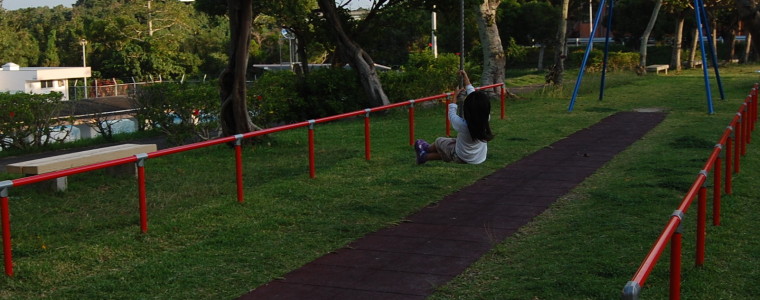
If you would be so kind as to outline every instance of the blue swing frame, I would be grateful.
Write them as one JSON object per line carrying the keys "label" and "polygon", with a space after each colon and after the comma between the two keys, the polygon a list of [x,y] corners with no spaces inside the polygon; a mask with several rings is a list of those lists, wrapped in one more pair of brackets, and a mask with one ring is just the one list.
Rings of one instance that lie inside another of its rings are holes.
{"label": "blue swing frame", "polygon": [[[708,113],[713,115],[714,109],[712,99],[712,95],[709,78],[704,41],[703,28],[710,32],[705,10],[703,0],[694,0],[695,11],[698,31],[701,54],[707,101]],[[606,0],[601,0],[599,4],[592,31],[586,49],[575,85],[571,100],[568,107],[568,111],[572,112],[582,80],[587,62],[590,54],[593,42],[593,38],[596,34],[602,11]],[[614,4],[614,0],[610,0],[608,7],[606,35],[605,36],[605,46],[602,73],[599,96],[599,101],[603,101],[609,46],[609,35],[612,24],[612,16]],[[720,91],[721,100],[725,99],[723,88],[719,73],[717,59],[716,49],[712,40],[712,36],[708,35],[709,50],[711,54],[711,60],[715,71],[717,83]]]}

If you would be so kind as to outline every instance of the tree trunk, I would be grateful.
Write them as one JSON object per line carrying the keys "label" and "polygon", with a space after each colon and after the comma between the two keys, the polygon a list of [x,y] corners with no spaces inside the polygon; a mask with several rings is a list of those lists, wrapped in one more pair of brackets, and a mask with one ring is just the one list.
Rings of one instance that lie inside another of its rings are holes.
{"label": "tree trunk", "polygon": [[484,62],[481,80],[482,85],[489,85],[504,82],[505,74],[506,57],[504,52],[496,23],[496,17],[497,9],[500,3],[500,0],[487,0],[477,6],[477,22],[479,31],[479,35],[483,50],[483,56]]}
{"label": "tree trunk", "polygon": [[569,0],[562,0],[561,20],[560,20],[556,36],[554,54],[554,65],[550,71],[550,73],[546,75],[546,83],[552,82],[556,86],[562,86],[564,71],[564,59],[568,56],[565,52],[567,48],[567,41],[566,36],[569,5]]}
{"label": "tree trunk", "polygon": [[738,58],[736,56],[736,35],[739,29],[733,28],[730,31],[729,40],[728,39],[727,43],[729,46],[729,52],[728,59],[731,63],[734,59]]}
{"label": "tree trunk", "polygon": [[539,70],[540,71],[544,69],[543,64],[545,51],[546,47],[545,44],[540,44],[539,49],[539,54],[538,59],[537,70]]}
{"label": "tree trunk", "polygon": [[306,49],[307,41],[303,38],[302,38],[300,34],[296,34],[297,38],[297,54],[299,58],[300,66],[303,77],[307,79],[309,72],[308,59],[308,55]]}
{"label": "tree trunk", "polygon": [[641,39],[640,50],[640,67],[646,67],[647,61],[646,63],[647,55],[647,45],[649,37],[652,31],[657,19],[659,11],[662,5],[662,0],[656,0],[650,19],[646,28],[642,35]]}
{"label": "tree trunk", "polygon": [[318,0],[318,4],[328,23],[328,29],[334,37],[337,43],[337,47],[348,60],[350,65],[357,73],[362,86],[368,98],[369,105],[373,107],[391,104],[387,96],[384,92],[378,75],[374,66],[374,62],[370,56],[356,43],[346,34],[341,24],[336,11],[335,1],[331,0]]}
{"label": "tree trunk", "polygon": [[691,50],[690,54],[689,63],[690,68],[695,68],[696,62],[695,64],[696,58],[696,54],[698,49],[699,39],[699,30],[695,28],[693,31],[693,37],[691,46]]}
{"label": "tree trunk", "polygon": [[[712,21],[711,23],[712,28],[712,32],[710,32],[712,41],[711,49],[713,49],[710,51],[717,51],[717,31],[716,27],[717,23],[714,21]],[[717,58],[717,53],[715,55]]]}
{"label": "tree trunk", "polygon": [[746,38],[744,52],[742,58],[742,63],[748,63],[750,60],[750,55],[752,47],[752,35],[748,33],[747,35],[746,33]]}
{"label": "tree trunk", "polygon": [[674,34],[675,38],[673,44],[671,59],[671,68],[678,72],[682,70],[681,55],[683,36],[683,28],[685,21],[683,13],[679,13],[677,18],[675,30]]}
{"label": "tree trunk", "polygon": [[220,121],[223,135],[227,136],[251,132],[256,126],[251,122],[246,103],[246,78],[251,32],[251,23],[253,19],[252,0],[227,0],[230,23],[231,45],[228,65],[220,76],[220,92],[221,100]]}

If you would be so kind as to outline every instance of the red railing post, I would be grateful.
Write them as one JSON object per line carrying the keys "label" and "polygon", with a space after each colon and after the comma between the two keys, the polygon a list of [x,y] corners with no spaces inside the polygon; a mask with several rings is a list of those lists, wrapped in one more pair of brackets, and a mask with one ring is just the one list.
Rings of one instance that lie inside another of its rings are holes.
{"label": "red railing post", "polygon": [[725,177],[726,175],[725,184],[725,190],[726,194],[732,194],[732,174],[733,176],[732,167],[732,140],[734,135],[734,131],[732,126],[726,127],[732,132],[727,139],[725,144],[726,148],[725,159]]}
{"label": "red railing post", "polygon": [[755,125],[757,121],[758,117],[758,84],[755,84],[755,86],[752,91],[751,95],[752,101],[752,108],[753,114],[751,118],[752,126],[751,126],[753,131],[755,129]]}
{"label": "red railing post", "polygon": [[[451,126],[449,116],[448,118],[449,112],[449,108],[450,98],[453,93],[447,94],[447,97],[446,97],[444,102],[445,106],[445,135],[450,138],[450,128]],[[453,96],[456,97],[456,95]]]}
{"label": "red railing post", "polygon": [[743,134],[742,127],[742,117],[741,113],[736,113],[739,117],[735,125],[734,136],[734,163],[733,168],[734,174],[738,174],[740,171],[740,161],[742,134]]}
{"label": "red railing post", "polygon": [[[719,154],[713,164],[713,168],[714,172],[713,177],[714,182],[713,183],[713,226],[720,226],[721,195],[721,158]],[[723,148],[719,143],[716,147]]]}
{"label": "red railing post", "polygon": [[241,147],[243,136],[242,134],[235,134],[235,141],[234,146],[235,150],[236,170],[237,199],[239,203],[244,203],[243,184],[243,176],[242,155],[242,151]]}
{"label": "red railing post", "polygon": [[741,109],[744,120],[742,120],[742,139],[741,141],[742,149],[741,153],[743,157],[744,156],[746,155],[746,150],[749,139],[749,123],[748,103],[744,102]]}
{"label": "red railing post", "polygon": [[309,120],[308,135],[308,148],[309,166],[309,170],[310,178],[315,178],[315,161],[314,130],[314,126],[316,122],[315,120]]}
{"label": "red railing post", "polygon": [[[703,183],[702,187],[700,187],[698,195],[698,210],[696,252],[696,265],[701,266],[704,264],[705,254],[706,221],[706,188]],[[707,173],[704,169],[699,173],[706,177],[707,177]]]}
{"label": "red railing post", "polygon": [[415,137],[414,130],[414,106],[415,100],[409,100],[409,107],[408,112],[409,118],[408,123],[409,121],[409,145],[414,145],[414,135]]}
{"label": "red railing post", "polygon": [[368,108],[366,109],[365,110],[364,127],[365,143],[365,158],[368,162],[369,161],[371,156],[371,147],[370,132],[371,134],[370,127],[370,114],[371,110],[372,109]]}
{"label": "red railing post", "polygon": [[10,220],[8,190],[13,184],[11,180],[8,180],[0,182],[0,211],[2,227],[3,250],[4,260],[4,269],[7,276],[13,276],[14,274],[13,270],[12,253],[11,241]]}
{"label": "red railing post", "polygon": [[751,104],[751,102],[745,102],[745,114],[746,118],[745,122],[744,133],[745,140],[743,147],[743,155],[746,155],[747,151],[747,145],[749,145],[751,141],[751,122],[752,114],[750,110]]}
{"label": "red railing post", "polygon": [[140,225],[142,233],[147,233],[148,228],[147,223],[147,215],[146,184],[145,171],[144,169],[145,165],[145,161],[148,157],[148,155],[144,153],[135,155],[137,159],[136,163],[138,175],[138,183],[139,203]]}
{"label": "red railing post", "polygon": [[752,135],[751,134],[753,127],[754,120],[753,103],[752,96],[750,95],[745,102],[747,105],[746,112],[747,110],[747,118],[746,133],[747,131],[746,138],[746,142],[747,144],[751,144]]}
{"label": "red railing post", "polygon": [[502,83],[500,90],[501,116],[501,120],[505,119],[505,94],[506,87],[505,89],[505,84]]}
{"label": "red railing post", "polygon": [[681,276],[682,242],[682,232],[684,213],[679,210],[675,210],[672,216],[678,217],[680,221],[678,227],[672,235],[670,244],[671,248],[670,271],[670,286],[669,290],[670,294],[670,299],[680,299]]}

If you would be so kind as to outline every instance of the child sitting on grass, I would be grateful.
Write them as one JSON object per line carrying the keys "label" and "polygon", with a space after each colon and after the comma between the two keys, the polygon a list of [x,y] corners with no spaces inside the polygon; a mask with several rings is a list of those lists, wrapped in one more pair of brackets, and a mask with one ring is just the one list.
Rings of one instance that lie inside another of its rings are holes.
{"label": "child sitting on grass", "polygon": [[438,137],[432,145],[421,139],[417,140],[414,145],[417,158],[417,164],[423,164],[430,160],[441,160],[448,162],[479,164],[486,160],[487,150],[487,144],[493,137],[489,123],[490,119],[490,98],[485,92],[474,90],[464,69],[460,71],[467,94],[463,106],[463,118],[457,115],[456,96],[449,106],[448,117],[452,126],[458,133],[456,138]]}

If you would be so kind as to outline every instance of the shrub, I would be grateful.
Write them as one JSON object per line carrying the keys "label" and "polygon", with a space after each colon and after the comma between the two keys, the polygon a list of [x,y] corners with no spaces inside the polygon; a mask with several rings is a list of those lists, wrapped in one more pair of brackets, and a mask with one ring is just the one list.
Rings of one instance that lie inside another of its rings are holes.
{"label": "shrub", "polygon": [[[609,52],[608,55],[607,70],[612,71],[633,70],[638,66],[640,58],[639,53],[629,52]],[[593,49],[589,55],[586,66],[586,71],[591,72],[597,72],[602,70],[604,55],[604,51],[597,49]],[[570,59],[573,61],[582,62],[585,51],[586,50],[580,49],[570,53]]]}
{"label": "shrub", "polygon": [[[392,102],[396,102],[439,94],[446,91],[452,91],[458,86],[457,73],[459,66],[459,56],[450,53],[440,54],[436,59],[429,50],[424,52],[411,54],[407,63],[401,67],[400,71],[393,71],[381,73],[381,78],[384,90]],[[476,83],[474,75],[479,73],[468,68],[471,80]]]}
{"label": "shrub", "polygon": [[299,107],[303,107],[297,91],[297,77],[295,73],[288,71],[275,71],[273,72],[266,72],[254,82],[252,87],[248,89],[248,97],[247,102],[252,121],[259,126],[267,126],[282,122],[304,121],[299,115]]}
{"label": "shrub", "polygon": [[0,148],[5,149],[25,150],[45,146],[52,142],[63,142],[69,135],[72,127],[65,124],[71,120],[64,118],[58,118],[65,105],[62,99],[63,95],[56,92],[45,94],[7,93],[0,93],[0,105],[3,109],[0,115]]}
{"label": "shrub", "polygon": [[[313,69],[305,82],[299,82],[298,76],[290,71],[276,71],[266,72],[249,88],[248,104],[253,122],[261,126],[296,122],[359,110],[367,107],[367,100],[363,89],[357,79],[355,71],[342,68]],[[408,62],[398,70],[379,73],[383,89],[391,102],[396,102],[428,96],[454,90],[458,84],[457,75],[459,56],[452,54],[442,54],[435,59],[430,51],[410,55]],[[467,67],[472,82],[477,82],[480,70],[474,67]]]}
{"label": "shrub", "polygon": [[200,84],[186,83],[182,84],[170,83],[157,83],[140,88],[133,99],[137,103],[138,111],[136,115],[139,123],[146,123],[152,128],[167,134],[169,141],[176,144],[180,144],[190,140],[197,139],[206,140],[217,136],[220,128],[218,118],[220,109],[218,88],[213,84],[208,83]]}
{"label": "shrub", "polygon": [[306,117],[311,119],[312,118],[324,117],[358,110],[366,108],[367,100],[364,91],[359,83],[355,71],[348,69],[332,69],[323,68],[312,70],[306,84],[306,90],[301,94],[305,95]]}
{"label": "shrub", "polygon": [[355,111],[366,107],[366,99],[363,91],[357,81],[354,71],[346,69],[321,68],[312,70],[305,82],[300,82],[295,73],[288,71],[265,72],[253,85],[249,91],[248,104],[253,122],[265,126],[282,123],[289,123],[324,117],[351,111]]}

